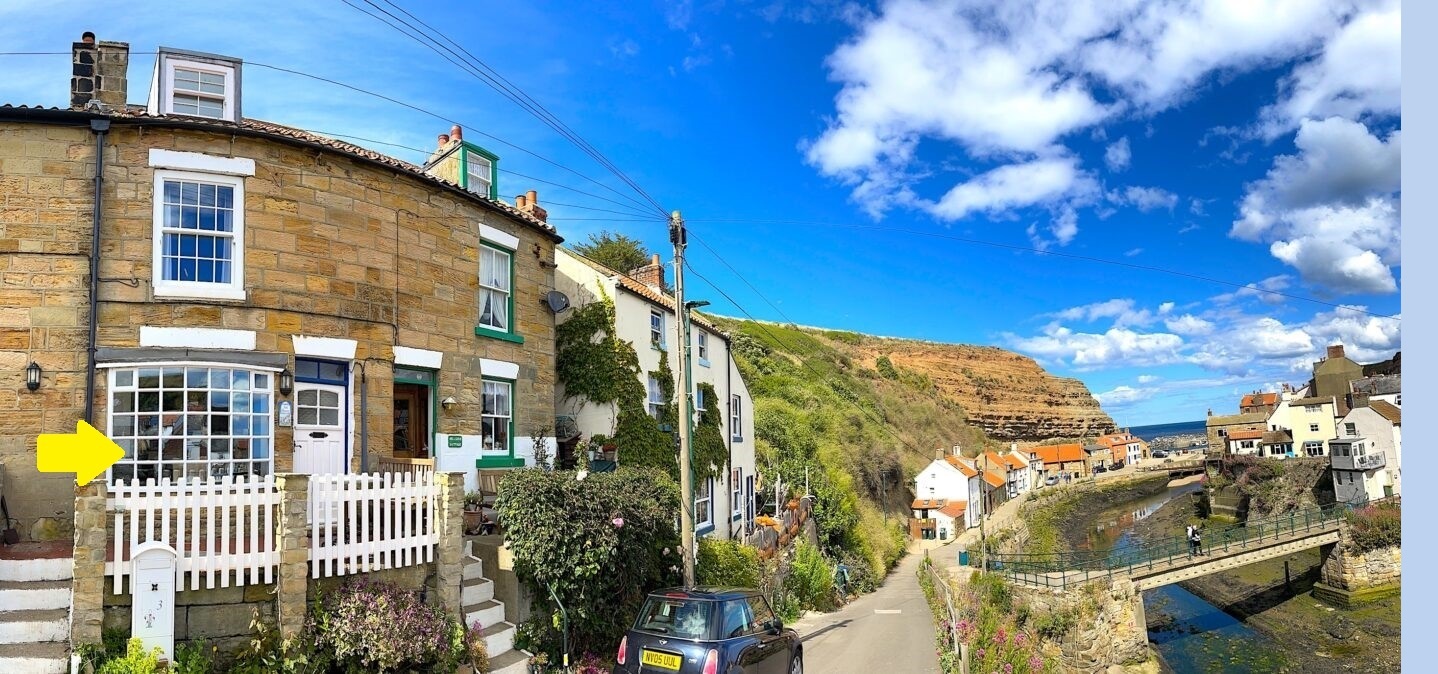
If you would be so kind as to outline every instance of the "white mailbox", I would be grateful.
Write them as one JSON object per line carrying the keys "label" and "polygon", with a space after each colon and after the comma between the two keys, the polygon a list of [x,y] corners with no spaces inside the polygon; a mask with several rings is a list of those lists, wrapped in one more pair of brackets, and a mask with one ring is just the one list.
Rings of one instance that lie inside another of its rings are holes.
{"label": "white mailbox", "polygon": [[146,651],[159,647],[165,659],[173,662],[175,605],[176,551],[166,544],[152,541],[139,545],[133,553],[133,570],[131,578],[132,602],[132,637],[141,639]]}

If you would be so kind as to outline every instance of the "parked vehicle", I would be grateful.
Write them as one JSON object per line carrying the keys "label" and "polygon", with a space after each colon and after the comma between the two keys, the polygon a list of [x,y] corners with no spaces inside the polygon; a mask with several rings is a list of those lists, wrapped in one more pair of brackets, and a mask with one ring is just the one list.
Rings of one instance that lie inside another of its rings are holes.
{"label": "parked vehicle", "polygon": [[1049,475],[1045,480],[1044,484],[1050,486],[1055,485],[1059,483],[1060,479],[1058,475]]}
{"label": "parked vehicle", "polygon": [[1155,450],[1151,452],[1151,458],[1164,458],[1168,456],[1168,453],[1164,450]]}
{"label": "parked vehicle", "polygon": [[1119,470],[1125,467],[1125,461],[1116,461],[1108,468],[1111,470]]}
{"label": "parked vehicle", "polygon": [[1108,468],[1101,464],[1093,466],[1092,472],[1096,474],[1100,473],[1104,473],[1108,471]]}
{"label": "parked vehicle", "polygon": [[631,674],[716,674],[741,671],[781,674],[803,674],[802,645],[796,631],[783,626],[763,595],[756,590],[739,588],[673,588],[650,593],[636,620],[619,645],[616,672]]}

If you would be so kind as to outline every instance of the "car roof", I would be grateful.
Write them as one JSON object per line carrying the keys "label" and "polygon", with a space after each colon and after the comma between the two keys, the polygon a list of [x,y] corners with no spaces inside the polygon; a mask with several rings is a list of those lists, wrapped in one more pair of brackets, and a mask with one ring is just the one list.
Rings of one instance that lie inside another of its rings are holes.
{"label": "car roof", "polygon": [[684,598],[702,600],[716,600],[739,599],[759,594],[756,589],[722,586],[685,587],[678,587],[656,590],[649,593],[650,597]]}

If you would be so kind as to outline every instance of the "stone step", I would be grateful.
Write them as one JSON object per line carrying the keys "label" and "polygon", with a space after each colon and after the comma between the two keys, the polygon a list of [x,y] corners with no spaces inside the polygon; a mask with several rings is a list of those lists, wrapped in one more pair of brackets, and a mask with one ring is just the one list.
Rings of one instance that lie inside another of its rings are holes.
{"label": "stone step", "polygon": [[491,659],[509,652],[513,649],[513,640],[515,633],[515,626],[507,622],[499,622],[485,627],[481,635],[485,639],[487,652]]}
{"label": "stone step", "polygon": [[69,617],[67,609],[0,611],[0,644],[31,644],[45,642],[67,642],[69,637]]}
{"label": "stone step", "polygon": [[490,600],[473,605],[466,605],[464,609],[465,625],[471,627],[476,621],[482,626],[486,626],[504,622],[504,605],[496,601]]}
{"label": "stone step", "polygon": [[469,606],[494,599],[494,585],[492,581],[484,578],[465,579],[462,583],[461,605]]}
{"label": "stone step", "polygon": [[70,605],[71,584],[69,580],[55,580],[53,581],[0,581],[0,607],[7,611],[37,609],[67,609]]}
{"label": "stone step", "polygon": [[0,560],[0,581],[35,581],[68,580],[72,578],[73,570],[73,558],[65,557],[63,558],[14,559]]}
{"label": "stone step", "polygon": [[528,674],[528,659],[531,655],[521,650],[513,649],[498,656],[490,656],[491,674]]}
{"label": "stone step", "polygon": [[31,674],[64,674],[69,671],[68,663],[69,653],[67,644],[59,642],[47,642],[30,644],[0,644],[0,672],[11,672]]}
{"label": "stone step", "polygon": [[462,569],[462,578],[467,579],[483,578],[483,565],[482,560],[472,557],[465,557]]}

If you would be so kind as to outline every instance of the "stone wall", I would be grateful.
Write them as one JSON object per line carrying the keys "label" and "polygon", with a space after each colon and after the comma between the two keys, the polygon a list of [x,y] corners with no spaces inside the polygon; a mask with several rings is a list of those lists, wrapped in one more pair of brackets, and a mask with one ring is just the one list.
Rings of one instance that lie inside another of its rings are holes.
{"label": "stone wall", "polygon": [[1100,581],[1062,593],[1011,585],[1017,598],[1026,603],[1035,620],[1046,614],[1069,613],[1076,617],[1074,625],[1058,642],[1061,671],[1084,672],[1100,671],[1112,666],[1141,663],[1150,659],[1141,595],[1128,579],[1117,579],[1111,584]]}
{"label": "stone wall", "polygon": [[[255,634],[250,622],[257,616],[267,625],[275,624],[275,584],[236,587],[182,591],[175,594],[174,638],[177,645],[183,642],[203,640],[223,654],[229,654],[246,645]],[[129,635],[132,621],[130,594],[113,594],[111,584],[107,581],[104,598],[104,628],[120,630]]]}
{"label": "stone wall", "polygon": [[1337,544],[1323,548],[1324,560],[1321,569],[1321,581],[1314,586],[1314,595],[1319,598],[1343,606],[1350,606],[1397,594],[1401,587],[1401,547],[1396,546],[1380,548],[1364,552],[1355,551],[1347,539],[1348,523],[1340,524],[1340,540]]}

